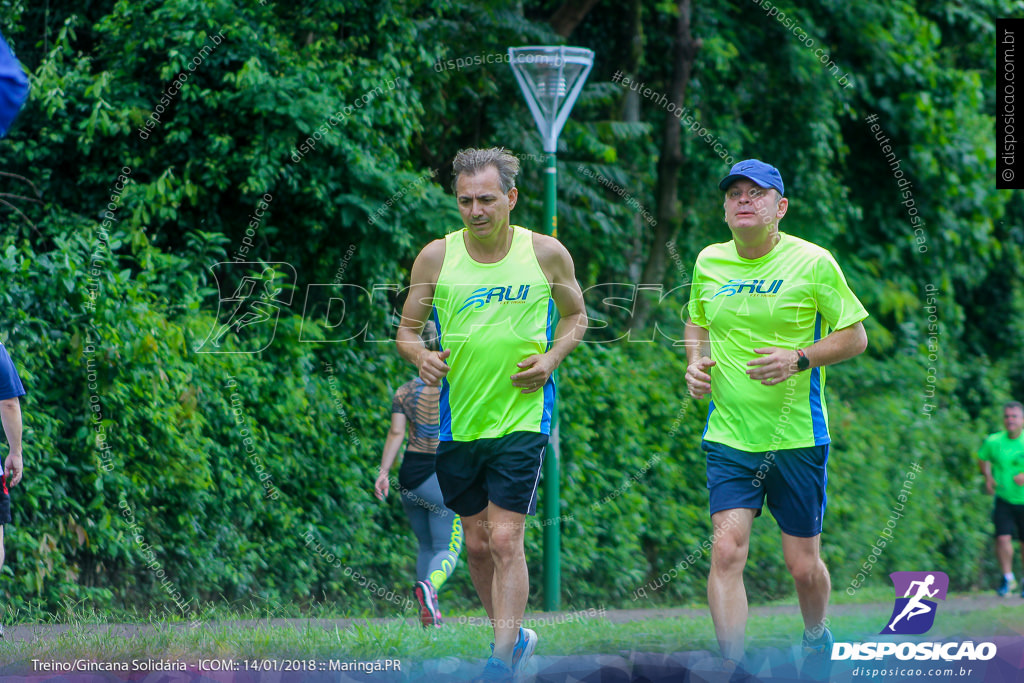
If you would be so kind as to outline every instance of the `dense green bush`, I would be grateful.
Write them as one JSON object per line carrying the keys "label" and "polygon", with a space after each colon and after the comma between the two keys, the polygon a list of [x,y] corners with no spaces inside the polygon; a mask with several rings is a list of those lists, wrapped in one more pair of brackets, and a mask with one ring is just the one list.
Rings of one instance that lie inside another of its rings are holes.
{"label": "dense green bush", "polygon": [[[413,258],[422,244],[461,224],[447,188],[450,159],[460,146],[507,144],[525,160],[516,223],[540,226],[543,177],[533,125],[506,65],[437,71],[438,59],[504,53],[509,44],[555,43],[545,3],[524,2],[522,13],[485,1],[254,3],[235,0],[108,0],[80,5],[51,0],[45,8],[0,2],[0,23],[34,78],[29,103],[0,149],[0,169],[28,178],[0,177],[0,191],[40,199],[1,208],[0,269],[6,275],[0,328],[25,381],[26,479],[14,492],[15,523],[7,530],[6,605],[31,612],[66,610],[71,602],[193,617],[199,603],[268,604],[278,611],[328,602],[354,613],[390,613],[407,608],[415,544],[396,496],[381,504],[371,495],[393,391],[412,374],[388,342]],[[889,571],[939,569],[950,574],[955,590],[986,585],[991,568],[988,509],[972,457],[983,435],[998,428],[997,404],[1024,389],[1024,353],[1018,344],[1024,313],[1019,195],[992,191],[991,105],[990,16],[1009,15],[1004,3],[874,6],[797,2],[793,16],[850,71],[857,88],[844,89],[776,21],[751,7],[700,6],[692,27],[704,40],[686,96],[688,107],[739,156],[765,156],[784,168],[793,203],[783,229],[831,247],[869,311],[869,352],[828,372],[833,441],[823,551],[838,592],[851,586],[892,512],[912,462],[923,469],[866,583],[884,587]],[[689,271],[701,246],[727,237],[713,180],[725,171],[719,157],[695,136],[684,134],[679,194],[684,206],[669,245],[654,244],[635,206],[592,178],[605,175],[653,213],[665,110],[610,83],[619,52],[640,44],[636,75],[661,91],[669,89],[675,17],[671,2],[638,4],[647,29],[630,36],[622,9],[598,5],[570,39],[597,49],[598,63],[561,139],[559,227],[584,287],[614,283],[626,300],[587,299],[593,319],[607,321],[560,368],[564,603],[578,608],[701,601],[709,559],[702,545],[711,533],[700,439],[706,405],[686,398],[679,333]],[[268,345],[268,325],[254,325],[215,354],[208,337],[230,316],[231,270],[249,239],[243,260],[278,264],[291,280],[270,307],[278,317]],[[756,522],[746,580],[755,601],[792,594],[775,525],[768,515]],[[649,253],[671,249],[665,288],[678,288],[643,329],[629,329],[633,291]],[[879,146],[863,119],[877,113],[907,171],[928,230],[927,252],[921,251]],[[450,609],[477,605],[464,567],[442,595]],[[542,525],[526,533],[537,608]],[[347,296],[343,322],[327,317],[328,297],[357,284],[368,296]],[[146,128],[169,85],[188,73],[155,125]],[[334,125],[329,117],[371,93],[370,100]],[[358,576],[401,596],[393,601],[370,593]],[[255,208],[269,195],[269,207],[252,228]],[[936,314],[940,352],[929,351]],[[211,44],[194,72],[187,65]]]}

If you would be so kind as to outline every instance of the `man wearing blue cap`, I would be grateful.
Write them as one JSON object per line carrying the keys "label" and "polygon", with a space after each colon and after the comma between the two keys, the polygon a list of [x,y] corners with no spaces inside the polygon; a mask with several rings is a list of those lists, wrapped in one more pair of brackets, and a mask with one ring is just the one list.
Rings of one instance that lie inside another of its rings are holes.
{"label": "man wearing blue cap", "polygon": [[707,247],[697,256],[685,335],[688,361],[686,379],[690,395],[697,400],[712,394],[702,445],[707,454],[707,474],[713,530],[708,600],[723,658],[739,663],[743,655],[747,605],[743,576],[753,519],[760,515],[765,499],[781,530],[784,558],[795,583],[805,627],[803,645],[807,654],[831,651],[832,637],[825,620],[831,580],[820,555],[820,536],[825,508],[826,465],[830,440],[824,399],[825,367],[863,353],[868,341],[861,321],[869,315],[848,286],[840,268],[828,251],[777,229],[789,206],[777,168],[755,159],[738,162],[718,185],[725,193],[724,216],[734,239]]}

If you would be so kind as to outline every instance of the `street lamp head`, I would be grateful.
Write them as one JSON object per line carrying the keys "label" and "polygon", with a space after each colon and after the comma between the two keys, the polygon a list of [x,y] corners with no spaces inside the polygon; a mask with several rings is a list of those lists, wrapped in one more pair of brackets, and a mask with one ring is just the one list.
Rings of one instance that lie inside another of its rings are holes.
{"label": "street lamp head", "polygon": [[554,154],[557,150],[557,140],[564,125],[593,65],[594,52],[586,48],[559,46],[531,46],[509,48],[510,64],[540,132],[545,153]]}

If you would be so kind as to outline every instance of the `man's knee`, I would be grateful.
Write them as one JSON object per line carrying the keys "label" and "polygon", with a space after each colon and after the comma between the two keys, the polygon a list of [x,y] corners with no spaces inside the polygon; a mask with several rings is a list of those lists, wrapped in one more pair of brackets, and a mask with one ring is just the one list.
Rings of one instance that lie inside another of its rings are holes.
{"label": "man's knee", "polygon": [[813,584],[822,578],[822,576],[827,576],[827,571],[823,563],[818,556],[812,555],[802,555],[795,557],[786,557],[786,565],[788,570],[794,580],[797,584]]}
{"label": "man's knee", "polygon": [[747,560],[749,545],[747,541],[727,535],[715,539],[712,552],[712,571],[731,571],[742,570]]}
{"label": "man's knee", "polygon": [[466,554],[472,559],[476,559],[482,557],[487,557],[490,553],[490,544],[487,538],[487,529],[481,525],[478,529],[474,523],[472,528],[467,525],[463,527],[465,531],[465,536],[463,540],[466,545]]}
{"label": "man's knee", "polygon": [[524,522],[516,520],[494,523],[490,531],[490,550],[495,559],[507,559],[512,558],[523,553],[524,531]]}
{"label": "man's knee", "polygon": [[712,513],[713,526],[711,568],[712,573],[742,571],[747,561],[751,528],[755,511],[751,509],[737,508]]}
{"label": "man's knee", "polygon": [[474,536],[467,535],[465,542],[466,549],[468,558],[472,561],[483,559],[487,559],[491,554],[490,545],[486,537]]}
{"label": "man's knee", "polygon": [[472,561],[489,558],[490,552],[488,522],[484,519],[469,519],[463,518],[462,522],[463,542],[467,552],[468,558]]}

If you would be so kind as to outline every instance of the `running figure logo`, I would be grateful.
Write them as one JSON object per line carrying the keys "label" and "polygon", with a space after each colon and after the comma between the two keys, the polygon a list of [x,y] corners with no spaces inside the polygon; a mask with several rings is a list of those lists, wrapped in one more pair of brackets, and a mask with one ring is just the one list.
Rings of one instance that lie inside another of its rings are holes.
{"label": "running figure logo", "polygon": [[[206,338],[195,350],[199,353],[255,353],[267,348],[274,337],[281,306],[290,306],[296,275],[294,269],[287,263],[222,262],[214,265],[211,269],[217,281],[219,297],[217,320]],[[226,291],[233,292],[228,296],[223,296]],[[231,338],[231,343],[221,344]]]}
{"label": "running figure logo", "polygon": [[928,631],[934,623],[937,603],[927,598],[946,599],[949,580],[945,573],[937,571],[930,572],[894,572],[889,576],[893,582],[897,598],[888,625],[879,633],[886,634],[919,635]]}

